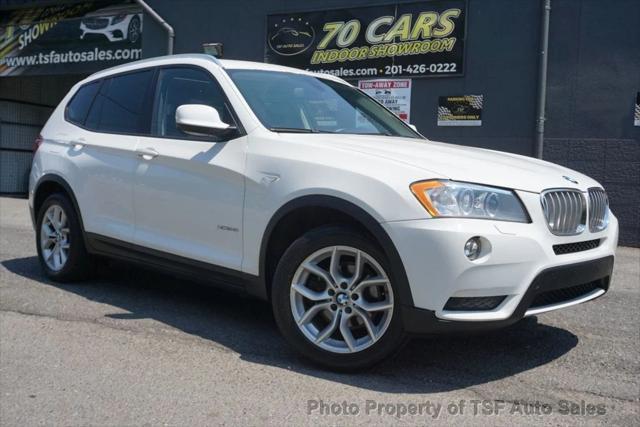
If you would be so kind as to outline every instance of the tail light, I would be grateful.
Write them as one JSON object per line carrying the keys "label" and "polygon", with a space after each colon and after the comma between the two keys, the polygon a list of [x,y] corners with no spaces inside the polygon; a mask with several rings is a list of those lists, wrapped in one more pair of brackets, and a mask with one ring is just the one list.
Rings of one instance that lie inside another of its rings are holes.
{"label": "tail light", "polygon": [[40,135],[38,135],[35,140],[32,149],[33,147],[33,153],[35,154],[43,142],[43,137]]}

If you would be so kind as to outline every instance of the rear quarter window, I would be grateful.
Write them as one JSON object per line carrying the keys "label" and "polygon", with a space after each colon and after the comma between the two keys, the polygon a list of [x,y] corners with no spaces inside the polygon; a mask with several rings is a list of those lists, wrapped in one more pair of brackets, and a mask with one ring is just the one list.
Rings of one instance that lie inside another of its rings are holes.
{"label": "rear quarter window", "polygon": [[153,74],[153,70],[146,70],[112,77],[105,79],[87,117],[85,126],[90,129],[105,132],[140,134],[148,133],[148,123],[149,111],[145,108],[148,98],[148,93]]}
{"label": "rear quarter window", "polygon": [[101,82],[97,81],[98,82],[93,82],[83,86],[78,90],[66,107],[66,117],[69,122],[80,125],[84,125],[84,123],[92,103],[99,88]]}

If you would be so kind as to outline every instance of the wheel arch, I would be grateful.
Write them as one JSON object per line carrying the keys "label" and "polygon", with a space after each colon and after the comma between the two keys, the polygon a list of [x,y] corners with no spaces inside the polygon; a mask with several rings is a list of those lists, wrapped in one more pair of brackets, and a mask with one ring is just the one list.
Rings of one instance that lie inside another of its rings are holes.
{"label": "wheel arch", "polygon": [[37,216],[41,206],[49,195],[60,192],[65,194],[69,198],[78,217],[83,236],[85,235],[84,230],[84,225],[81,212],[75,195],[71,187],[67,181],[59,175],[53,174],[44,174],[38,181],[34,187],[33,196],[33,208],[32,215],[34,226],[34,228],[37,221]]}
{"label": "wheel arch", "polygon": [[[291,200],[277,210],[270,220],[264,232],[260,247],[260,261],[259,268],[260,280],[263,284],[264,298],[271,299],[271,283],[275,266],[280,257],[292,242],[305,232],[317,226],[343,224],[354,227],[363,232],[376,243],[382,250],[390,264],[394,278],[397,284],[397,290],[401,304],[413,306],[413,301],[406,273],[400,256],[391,238],[380,224],[372,215],[362,208],[351,202],[338,197],[325,195],[307,195]],[[282,233],[290,231],[287,225],[294,221],[293,229],[283,240]],[[308,213],[313,213],[318,220],[309,219]],[[299,219],[303,219],[303,226],[294,223]]]}

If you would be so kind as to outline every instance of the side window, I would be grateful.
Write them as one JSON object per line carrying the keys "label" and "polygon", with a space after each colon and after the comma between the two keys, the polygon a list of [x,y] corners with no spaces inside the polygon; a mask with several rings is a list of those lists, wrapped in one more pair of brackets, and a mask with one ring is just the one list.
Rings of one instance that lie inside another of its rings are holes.
{"label": "side window", "polygon": [[156,90],[154,110],[151,129],[152,135],[182,138],[193,138],[176,128],[175,117],[176,110],[180,105],[189,104],[203,104],[216,108],[222,120],[232,125],[234,121],[226,104],[223,92],[219,85],[206,71],[190,68],[166,68],[159,71]]}
{"label": "side window", "polygon": [[66,107],[66,116],[67,120],[75,124],[84,125],[87,114],[100,85],[100,81],[96,81],[83,86],[78,90]]}
{"label": "side window", "polygon": [[130,73],[105,79],[86,119],[86,127],[99,131],[123,133],[147,133],[147,115],[144,107],[147,99],[147,94],[153,73],[152,69],[140,72]]}

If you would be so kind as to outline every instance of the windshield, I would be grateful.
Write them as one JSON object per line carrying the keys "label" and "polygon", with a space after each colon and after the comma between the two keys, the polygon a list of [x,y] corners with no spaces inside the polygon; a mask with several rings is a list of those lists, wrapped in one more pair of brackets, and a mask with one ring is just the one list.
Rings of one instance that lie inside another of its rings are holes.
{"label": "windshield", "polygon": [[265,127],[275,132],[296,132],[380,135],[422,138],[392,113],[362,92],[348,85],[312,76],[293,73],[258,70],[238,70],[226,70],[254,112]]}

